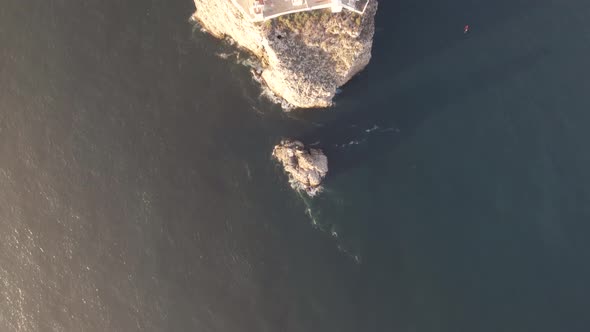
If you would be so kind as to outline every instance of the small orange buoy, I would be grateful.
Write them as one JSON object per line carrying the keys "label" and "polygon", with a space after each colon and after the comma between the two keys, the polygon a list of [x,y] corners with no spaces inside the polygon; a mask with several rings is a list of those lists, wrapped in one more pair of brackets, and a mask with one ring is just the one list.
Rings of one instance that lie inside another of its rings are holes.
{"label": "small orange buoy", "polygon": [[470,31],[470,27],[469,25],[465,25],[464,28],[464,32],[465,34],[469,32]]}

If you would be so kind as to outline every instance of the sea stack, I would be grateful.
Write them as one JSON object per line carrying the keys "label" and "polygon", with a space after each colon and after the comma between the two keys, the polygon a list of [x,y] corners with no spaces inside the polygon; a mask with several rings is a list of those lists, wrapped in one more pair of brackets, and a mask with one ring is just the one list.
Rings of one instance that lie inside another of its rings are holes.
{"label": "sea stack", "polygon": [[370,60],[375,27],[374,19],[377,8],[377,0],[195,0],[196,11],[191,18],[198,22],[204,30],[219,38],[228,38],[260,60],[257,77],[271,92],[288,106],[302,108],[327,107],[331,105],[337,89],[366,67]]}
{"label": "sea stack", "polygon": [[310,196],[314,196],[323,190],[321,184],[328,171],[328,159],[320,149],[306,149],[303,143],[295,140],[282,140],[279,144],[274,147],[272,156],[281,163],[285,171],[289,177],[289,182],[294,189],[306,192]]}

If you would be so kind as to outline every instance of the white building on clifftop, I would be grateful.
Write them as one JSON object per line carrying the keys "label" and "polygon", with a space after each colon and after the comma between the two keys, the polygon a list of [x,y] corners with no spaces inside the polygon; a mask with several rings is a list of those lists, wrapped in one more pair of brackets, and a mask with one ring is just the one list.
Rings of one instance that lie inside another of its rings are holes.
{"label": "white building on clifftop", "polygon": [[275,18],[284,15],[305,11],[330,8],[334,12],[340,12],[343,8],[360,14],[364,13],[370,0],[231,0],[245,16],[254,22],[259,22]]}

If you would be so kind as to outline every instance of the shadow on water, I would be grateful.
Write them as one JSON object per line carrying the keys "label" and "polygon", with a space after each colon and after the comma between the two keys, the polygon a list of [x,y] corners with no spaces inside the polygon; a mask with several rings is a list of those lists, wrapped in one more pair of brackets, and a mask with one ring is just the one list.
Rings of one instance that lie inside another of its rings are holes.
{"label": "shadow on water", "polygon": [[[524,71],[550,52],[546,48],[523,50],[522,54],[503,59],[498,62],[479,66],[467,63],[458,71],[434,78],[430,75],[413,75],[414,86],[405,87],[398,77],[406,70],[423,62],[428,58],[439,55],[470,37],[462,34],[463,24],[471,23],[479,33],[535,9],[539,4],[530,0],[511,1],[503,0],[490,4],[482,1],[448,4],[428,0],[416,3],[411,1],[380,1],[377,17],[373,56],[367,70],[358,75],[345,86],[343,94],[336,98],[336,103],[342,106],[333,114],[319,114],[321,124],[300,137],[306,144],[318,142],[332,160],[331,176],[355,166],[378,151],[396,144],[402,139],[411,135],[431,114],[456,100],[472,95],[520,71]],[[294,118],[310,116],[302,113]],[[352,149],[343,149],[348,145]]]}
{"label": "shadow on water", "polygon": [[[375,164],[383,154],[410,137],[430,118],[457,102],[481,93],[487,89],[531,69],[550,55],[549,47],[524,48],[508,52],[499,51],[499,56],[484,62],[465,62],[455,71],[440,69],[445,64],[438,61],[442,55],[472,36],[462,34],[463,25],[468,24],[480,34],[485,30],[490,30],[535,9],[540,4],[532,1],[501,1],[491,3],[462,1],[456,4],[425,1],[417,3],[409,1],[381,1],[377,19],[377,27],[372,61],[368,68],[345,86],[343,94],[336,99],[338,106],[334,111],[319,115],[321,126],[316,126],[297,138],[308,144],[317,143],[330,158],[330,173],[326,183],[328,188],[346,172],[368,164]],[[369,291],[359,290],[359,307],[380,310],[359,310],[358,330],[383,330],[383,326],[401,326],[412,318],[402,316],[408,311],[398,300],[383,300],[389,296],[404,298],[406,291],[395,286],[400,278],[396,270],[403,265],[403,253],[393,253],[391,235],[396,233],[396,224],[386,219],[385,207],[372,206],[381,211],[364,211],[367,215],[354,221],[354,225],[342,225],[345,242],[349,233],[368,232],[367,227],[358,225],[373,220],[370,243],[361,249],[364,276],[358,282],[373,285]],[[326,216],[338,223],[342,223],[338,217],[346,218],[355,209],[337,205],[333,194],[329,193],[316,202]],[[428,69],[420,70],[426,62],[437,71],[433,73]],[[302,113],[298,117],[317,117]]]}
{"label": "shadow on water", "polygon": [[[396,2],[382,1],[377,15],[373,57],[367,69],[351,80],[343,89],[343,93],[336,98],[337,107],[326,112],[303,111],[290,113],[291,120],[302,120],[312,125],[295,137],[306,143],[322,148],[330,160],[330,172],[326,181],[328,192],[306,204],[315,215],[319,228],[331,234],[338,233],[339,240],[351,254],[366,256],[361,233],[366,231],[359,220],[367,220],[368,216],[354,214],[355,208],[347,205],[352,198],[339,197],[339,192],[330,192],[330,188],[339,183],[342,174],[365,165],[375,164],[385,151],[389,151],[406,139],[413,136],[426,120],[455,102],[474,95],[533,66],[548,54],[548,48],[524,49],[517,54],[500,52],[498,57],[488,62],[467,61],[454,71],[444,72],[448,60],[448,54],[470,42],[471,35],[463,33],[463,26],[470,23],[480,36],[484,32],[511,20],[525,12],[533,10],[538,4],[531,1],[501,1],[492,5],[480,1],[455,4],[446,4],[428,0],[419,2],[401,1]],[[362,180],[352,186],[363,185]]]}
{"label": "shadow on water", "polygon": [[[414,87],[378,97],[369,102],[367,108],[354,112],[350,112],[326,124],[311,131],[298,139],[308,144],[318,144],[330,158],[330,172],[326,180],[327,193],[312,200],[305,199],[311,219],[315,226],[329,234],[338,237],[339,248],[357,261],[364,260],[367,255],[362,234],[367,231],[363,225],[370,216],[369,210],[356,216],[358,210],[350,199],[340,198],[339,193],[329,191],[333,183],[342,183],[338,177],[350,171],[366,165],[374,165],[385,153],[390,151],[397,145],[414,135],[416,130],[428,119],[446,106],[475,94],[530,68],[541,61],[550,52],[544,48],[540,48],[530,53],[525,53],[503,62],[489,66],[458,76],[433,80]],[[390,107],[384,107],[390,98],[397,105],[403,105],[398,112],[392,112]],[[353,179],[345,181],[353,186],[363,187],[362,179]],[[388,239],[381,239],[385,242],[379,246],[387,246]],[[356,183],[350,181],[362,181]]]}
{"label": "shadow on water", "polygon": [[[301,138],[305,143],[320,142],[320,145],[329,157],[331,162],[330,177],[336,176],[340,173],[376,158],[380,157],[379,151],[388,151],[404,139],[412,136],[422,123],[439,110],[459,100],[473,95],[514,75],[527,70],[549,54],[549,50],[545,48],[540,48],[531,52],[520,55],[506,61],[453,77],[442,77],[402,91],[393,91],[388,94],[381,94],[369,102],[364,109],[349,113],[309,133]],[[394,112],[388,107],[384,107],[391,99],[395,105],[403,106],[399,112]]]}
{"label": "shadow on water", "polygon": [[[513,76],[528,70],[551,54],[547,47],[524,50],[517,54],[511,53],[502,59],[482,65],[467,64],[451,76],[430,76],[417,80],[417,84],[400,87],[395,78],[411,66],[417,66],[428,58],[441,54],[466,38],[460,31],[465,23],[480,31],[490,29],[534,9],[540,4],[532,1],[500,1],[486,3],[476,1],[453,4],[430,1],[415,2],[407,1],[395,2],[381,1],[377,22],[374,55],[369,67],[347,85],[337,102],[353,108],[300,138],[307,143],[320,141],[322,147],[329,156],[331,164],[330,181],[347,171],[366,163],[370,164],[382,157],[381,151],[389,151],[406,139],[413,136],[418,128],[431,117],[459,100],[475,95]],[[402,254],[392,254],[390,235],[395,231],[395,223],[384,220],[379,226],[381,237],[373,238],[367,253],[363,254],[363,266],[367,279],[361,282],[376,285],[367,293],[359,294],[361,307],[381,308],[381,310],[359,312],[359,330],[381,330],[385,326],[401,326],[412,319],[404,316],[407,311],[398,301],[384,302],[383,298],[389,296],[404,297],[405,291],[392,286],[401,278],[396,271],[397,267],[403,266]],[[353,140],[362,144],[341,148]],[[379,212],[372,212],[370,216],[379,221]],[[380,129],[367,132],[377,124]],[[360,98],[369,94],[372,98]]]}
{"label": "shadow on water", "polygon": [[523,0],[512,1],[504,0],[490,2],[481,0],[453,2],[449,3],[431,0],[421,1],[379,1],[379,9],[376,20],[375,49],[368,71],[373,75],[388,78],[412,66],[422,62],[427,58],[442,52],[465,40],[463,32],[464,25],[469,24],[474,33],[481,34],[540,6],[539,1]]}

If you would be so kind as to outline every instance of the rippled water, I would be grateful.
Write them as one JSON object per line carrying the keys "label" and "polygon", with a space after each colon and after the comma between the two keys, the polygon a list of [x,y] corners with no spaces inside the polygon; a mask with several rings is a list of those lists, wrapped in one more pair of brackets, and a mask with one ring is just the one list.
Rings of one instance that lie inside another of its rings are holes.
{"label": "rippled water", "polygon": [[[327,111],[283,113],[263,97],[243,64],[216,55],[234,50],[192,28],[187,19],[194,9],[189,0],[108,2],[95,0],[41,2],[7,0],[0,11],[0,331],[588,331],[588,286],[590,153],[586,150],[588,116],[590,5],[583,1],[461,1],[447,4],[434,1],[381,2],[373,60],[368,69],[344,88],[335,107]],[[323,148],[330,157],[331,170],[326,193],[313,201],[291,192],[280,169],[270,159],[270,150],[281,137],[295,137]],[[472,32],[463,35],[463,25],[469,24]]]}

